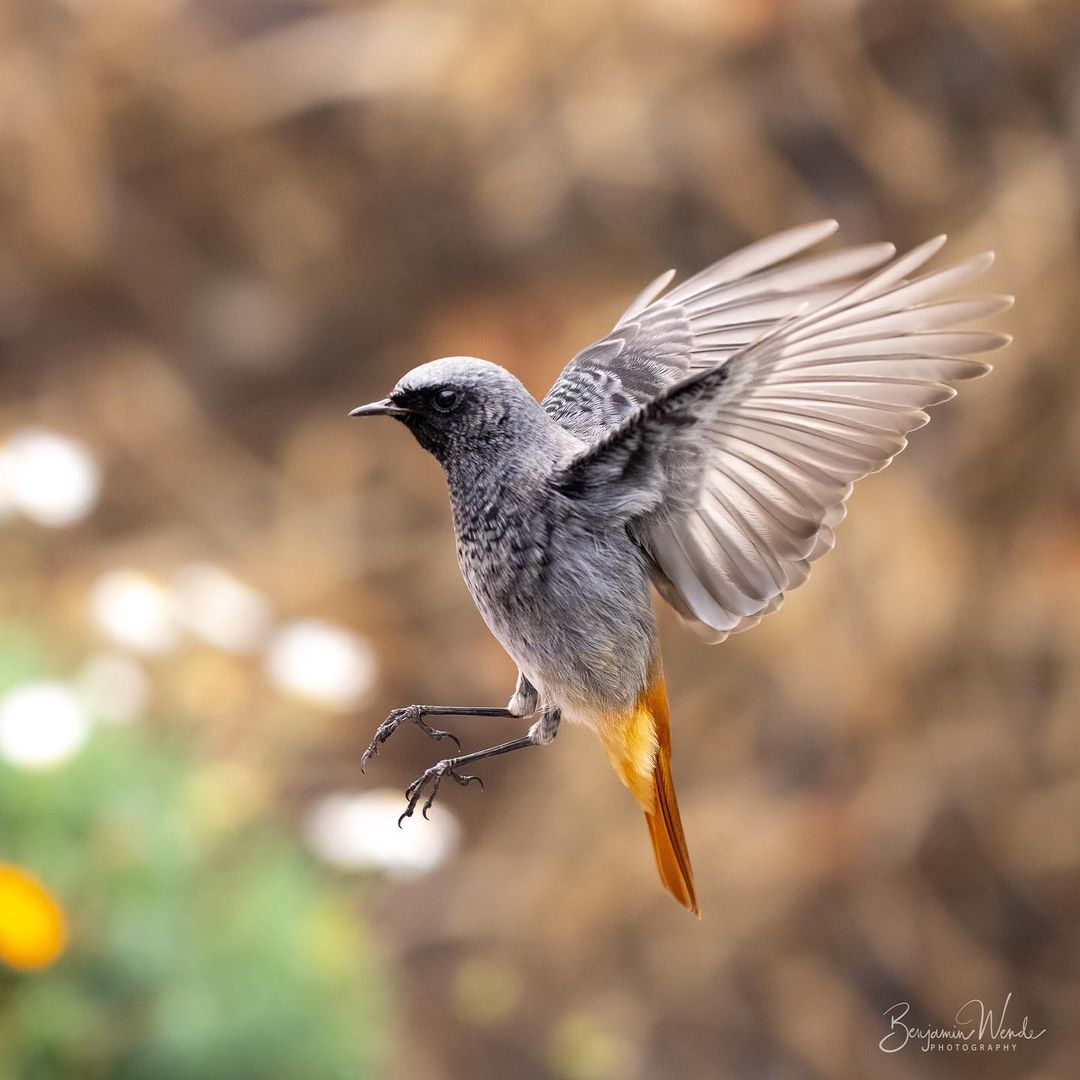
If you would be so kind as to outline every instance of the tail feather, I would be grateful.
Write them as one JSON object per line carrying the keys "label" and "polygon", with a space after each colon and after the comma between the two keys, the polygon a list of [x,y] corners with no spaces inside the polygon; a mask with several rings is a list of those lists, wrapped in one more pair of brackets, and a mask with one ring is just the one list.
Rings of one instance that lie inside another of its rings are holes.
{"label": "tail feather", "polygon": [[658,870],[662,883],[669,893],[693,914],[700,918],[700,912],[695,893],[689,854],[682,826],[670,769],[670,750],[661,745],[658,751],[654,774],[655,790],[655,807],[653,812],[645,812]]}
{"label": "tail feather", "polygon": [[689,854],[683,830],[670,768],[671,751],[668,701],[663,675],[658,662],[655,672],[630,715],[602,730],[602,738],[612,765],[644,811],[649,830],[660,879],[669,893],[694,915],[700,917]]}

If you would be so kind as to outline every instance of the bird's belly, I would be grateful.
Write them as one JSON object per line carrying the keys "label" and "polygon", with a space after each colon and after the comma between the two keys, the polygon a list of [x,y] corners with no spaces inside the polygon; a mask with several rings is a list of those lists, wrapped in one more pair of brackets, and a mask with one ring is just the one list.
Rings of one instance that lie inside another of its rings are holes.
{"label": "bird's belly", "polygon": [[645,682],[654,648],[655,628],[648,574],[636,551],[616,548],[613,553],[591,543],[587,557],[548,557],[535,567],[516,565],[512,559],[492,559],[488,551],[479,558],[465,548],[458,548],[462,572],[479,611],[495,637],[540,694],[542,703],[560,708],[566,720],[597,726],[605,716],[633,706]]}

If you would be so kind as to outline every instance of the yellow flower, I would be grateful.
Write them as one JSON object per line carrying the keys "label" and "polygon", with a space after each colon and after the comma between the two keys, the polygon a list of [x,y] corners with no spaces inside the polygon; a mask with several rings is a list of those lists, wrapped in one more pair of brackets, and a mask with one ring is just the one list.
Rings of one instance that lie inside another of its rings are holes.
{"label": "yellow flower", "polygon": [[59,957],[64,949],[67,937],[66,919],[59,905],[42,885],[24,871],[10,864],[0,864],[0,960],[17,969],[30,970],[45,967]]}

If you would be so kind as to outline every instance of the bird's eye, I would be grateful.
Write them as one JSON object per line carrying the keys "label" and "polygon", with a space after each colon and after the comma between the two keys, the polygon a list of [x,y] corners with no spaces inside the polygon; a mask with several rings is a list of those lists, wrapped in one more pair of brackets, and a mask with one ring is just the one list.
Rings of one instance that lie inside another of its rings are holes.
{"label": "bird's eye", "polygon": [[459,404],[460,396],[456,390],[445,388],[436,392],[433,399],[436,407],[439,411],[446,412],[452,411]]}

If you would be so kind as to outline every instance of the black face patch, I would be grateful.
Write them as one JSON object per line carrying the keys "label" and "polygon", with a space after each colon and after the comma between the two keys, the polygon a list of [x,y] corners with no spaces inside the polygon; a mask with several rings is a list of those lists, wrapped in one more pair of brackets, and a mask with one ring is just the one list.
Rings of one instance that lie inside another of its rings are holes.
{"label": "black face patch", "polygon": [[446,425],[438,423],[436,418],[419,411],[414,411],[400,418],[405,425],[410,430],[420,446],[441,460],[448,454],[451,442],[451,433]]}
{"label": "black face patch", "polygon": [[420,445],[441,460],[449,451],[451,444],[467,432],[476,419],[474,415],[474,394],[467,388],[452,381],[435,385],[402,389],[394,394],[394,401],[411,411],[400,419],[411,430]]}

